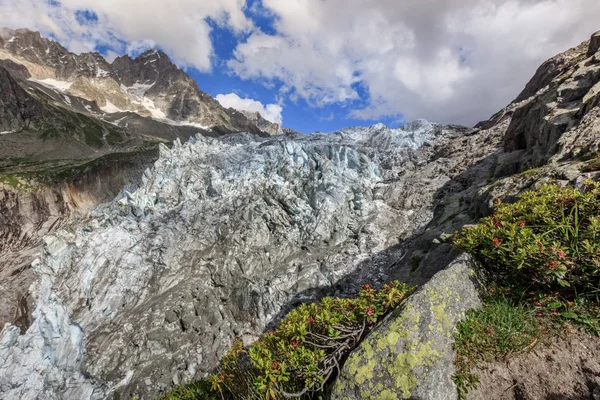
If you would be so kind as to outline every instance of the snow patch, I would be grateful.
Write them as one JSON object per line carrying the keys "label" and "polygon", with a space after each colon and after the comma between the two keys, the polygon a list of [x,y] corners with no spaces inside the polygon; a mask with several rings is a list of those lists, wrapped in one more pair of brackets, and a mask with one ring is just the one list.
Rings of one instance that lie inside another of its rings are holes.
{"label": "snow patch", "polygon": [[101,110],[107,113],[111,113],[122,112],[124,111],[120,109],[113,104],[109,101],[107,100],[105,106],[101,107]]}
{"label": "snow patch", "polygon": [[14,42],[14,41],[16,38],[14,36],[6,42],[10,43]]}
{"label": "snow patch", "polygon": [[154,101],[144,95],[156,83],[148,84],[136,83],[129,87],[122,85],[121,88],[134,97],[134,103],[141,104],[145,108],[151,113],[152,118],[162,120],[168,119],[165,113],[155,105]]}
{"label": "snow patch", "polygon": [[107,71],[102,69],[103,68],[98,68],[97,72],[96,73],[96,77],[98,78],[107,77],[111,74]]}
{"label": "snow patch", "polygon": [[171,119],[166,118],[161,120],[161,122],[168,123],[166,124],[177,126],[187,126],[199,128],[205,130],[211,130],[212,126],[203,125],[201,124],[188,121],[175,121]]}
{"label": "snow patch", "polygon": [[119,126],[120,122],[121,122],[129,117],[128,115],[125,116],[112,122],[113,125]]}
{"label": "snow patch", "polygon": [[14,133],[17,131],[13,130],[9,130],[11,131],[6,131],[0,132],[0,135],[4,135],[12,133]]}
{"label": "snow patch", "polygon": [[30,81],[36,82],[53,89],[57,89],[64,92],[70,88],[72,84],[72,82],[60,81],[55,79],[49,78],[44,79],[40,80],[32,78],[29,78]]}
{"label": "snow patch", "polygon": [[158,119],[167,119],[166,115],[163,111],[158,108],[156,108],[154,101],[146,97],[143,97],[141,104],[150,112],[153,118]]}

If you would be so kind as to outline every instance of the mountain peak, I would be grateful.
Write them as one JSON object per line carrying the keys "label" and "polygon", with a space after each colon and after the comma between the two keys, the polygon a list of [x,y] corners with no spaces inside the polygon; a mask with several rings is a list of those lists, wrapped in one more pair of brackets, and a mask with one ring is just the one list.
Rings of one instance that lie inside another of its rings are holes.
{"label": "mountain peak", "polygon": [[265,131],[270,130],[266,123],[255,118],[248,118],[225,109],[208,94],[201,91],[194,80],[170,60],[167,54],[160,49],[150,48],[133,58],[128,55],[117,57],[111,64],[99,53],[94,51],[77,54],[71,53],[58,42],[44,37],[40,33],[25,29],[14,30],[5,28],[0,30],[0,59],[9,59],[24,67],[29,72],[23,71],[11,64],[6,64],[9,70],[22,79],[30,74],[33,79],[43,81],[63,92],[96,102],[99,108],[108,113],[123,111],[129,111],[161,120],[170,120],[171,122],[192,124],[203,127],[220,127],[224,132],[243,131],[262,133],[257,124],[265,125]]}
{"label": "mountain peak", "polygon": [[145,51],[136,57],[136,59],[149,59],[147,58],[159,59],[163,58],[169,60],[170,60],[168,56],[163,51],[159,49],[150,48]]}

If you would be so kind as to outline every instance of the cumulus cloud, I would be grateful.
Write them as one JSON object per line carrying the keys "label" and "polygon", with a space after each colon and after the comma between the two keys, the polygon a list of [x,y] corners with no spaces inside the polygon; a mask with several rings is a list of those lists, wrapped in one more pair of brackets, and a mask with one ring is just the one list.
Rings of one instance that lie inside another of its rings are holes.
{"label": "cumulus cloud", "polygon": [[[544,60],[587,39],[592,32],[599,29],[600,0],[369,0],[171,0],[62,0],[58,2],[46,0],[0,0],[0,26],[33,28],[51,34],[72,51],[88,51],[100,47],[107,48],[106,55],[113,59],[116,53],[131,52],[155,44],[165,50],[177,64],[209,72],[215,61],[211,32],[212,23],[230,30],[238,41],[233,54],[226,64],[231,72],[245,79],[255,80],[268,88],[279,87],[278,96],[285,100],[303,99],[315,107],[338,105],[345,107],[348,117],[375,119],[387,116],[409,120],[424,118],[440,122],[470,124],[487,118],[514,98]],[[273,19],[273,26],[263,30],[254,25]]]}
{"label": "cumulus cloud", "polygon": [[[201,71],[210,71],[213,46],[210,39],[211,28],[208,19],[239,34],[252,29],[252,23],[245,15],[243,11],[245,0],[179,0],[175,1],[157,0],[62,0],[58,3],[45,0],[1,0],[0,5],[0,25],[15,28],[27,27],[53,35],[73,52],[94,50],[97,46],[105,46],[117,51],[123,52],[151,42],[161,47],[181,66],[192,66]],[[97,18],[81,18],[81,12]]]}
{"label": "cumulus cloud", "polygon": [[350,116],[367,119],[402,114],[408,120],[425,118],[441,122],[471,124],[488,117],[513,99],[544,60],[588,38],[593,31],[599,29],[600,2],[596,0],[431,0],[416,2],[389,0],[263,0],[262,4],[274,14],[275,35],[256,31],[244,42],[238,45],[228,65],[235,73],[244,78],[276,81],[282,83],[282,92],[291,98],[300,97],[317,107],[326,104],[347,102],[359,98],[359,86],[368,94],[367,104],[351,111]]}
{"label": "cumulus cloud", "polygon": [[270,104],[264,105],[259,101],[247,98],[242,98],[233,92],[228,94],[220,94],[216,96],[216,100],[223,106],[227,108],[233,108],[237,110],[255,113],[258,112],[264,119],[281,125],[283,120],[282,115],[283,108],[278,104]]}

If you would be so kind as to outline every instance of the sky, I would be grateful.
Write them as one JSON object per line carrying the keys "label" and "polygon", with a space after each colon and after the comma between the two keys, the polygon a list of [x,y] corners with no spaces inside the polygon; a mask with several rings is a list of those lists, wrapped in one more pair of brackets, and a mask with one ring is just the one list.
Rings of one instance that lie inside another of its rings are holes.
{"label": "sky", "polygon": [[394,127],[421,117],[435,122],[471,125],[488,118],[515,98],[543,61],[584,41],[600,28],[600,0],[194,0],[0,0],[0,26],[34,29],[54,38],[74,53],[97,50],[110,59],[125,53],[135,55],[150,47],[159,48],[198,82],[200,89],[211,94],[225,106],[257,112],[272,121],[303,132],[333,131],[342,127],[382,122]]}

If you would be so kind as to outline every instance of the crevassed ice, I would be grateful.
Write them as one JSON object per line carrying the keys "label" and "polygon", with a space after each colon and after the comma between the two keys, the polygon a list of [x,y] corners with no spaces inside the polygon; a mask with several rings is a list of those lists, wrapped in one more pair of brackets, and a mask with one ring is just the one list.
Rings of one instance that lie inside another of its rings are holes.
{"label": "crevassed ice", "polygon": [[[125,366],[117,381],[108,382],[84,369],[85,340],[87,335],[117,319],[121,314],[143,304],[162,291],[171,290],[187,278],[178,273],[177,258],[183,250],[178,247],[191,240],[198,251],[213,246],[221,239],[214,232],[218,221],[227,220],[231,213],[264,204],[256,196],[282,196],[279,200],[288,202],[291,214],[273,214],[290,219],[287,235],[294,237],[310,234],[313,240],[337,240],[336,235],[343,235],[347,225],[366,224],[374,208],[373,188],[383,178],[379,159],[398,156],[401,149],[418,147],[435,137],[436,126],[423,120],[398,129],[391,129],[382,124],[366,127],[352,127],[328,134],[290,135],[260,139],[249,134],[230,135],[217,139],[197,137],[182,145],[177,141],[172,149],[161,146],[160,157],[152,169],[146,171],[140,188],[132,193],[125,192],[119,200],[100,207],[94,211],[84,230],[79,228],[62,230],[45,238],[45,251],[33,265],[40,278],[31,286],[36,303],[32,326],[21,336],[17,327],[7,325],[0,335],[0,391],[7,398],[31,399],[104,398],[114,388],[127,383],[136,374]],[[273,272],[270,279],[279,285],[277,293],[264,288],[274,311],[285,301],[278,293],[294,292],[294,282],[285,282],[286,271]],[[241,221],[237,229],[248,235],[248,246],[263,246],[270,234],[242,231],[254,227],[247,221]],[[262,325],[274,317],[273,311],[262,311]],[[150,284],[159,275],[163,281],[149,290]],[[184,235],[191,228],[195,233],[193,239]],[[207,294],[219,289],[206,286]],[[361,253],[347,256],[360,259]],[[272,274],[257,269],[256,274]],[[118,338],[113,346],[121,346]],[[173,222],[174,213],[180,216]]]}

